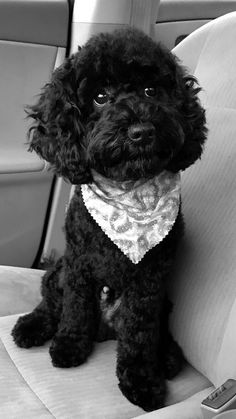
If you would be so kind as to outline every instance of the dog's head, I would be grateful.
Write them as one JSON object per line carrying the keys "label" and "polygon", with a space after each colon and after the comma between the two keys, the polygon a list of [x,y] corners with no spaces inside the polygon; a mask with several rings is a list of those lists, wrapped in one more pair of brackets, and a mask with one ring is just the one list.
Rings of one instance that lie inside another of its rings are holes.
{"label": "dog's head", "polygon": [[100,34],[91,38],[76,54],[66,60],[63,65],[54,71],[51,82],[45,86],[36,105],[31,107],[29,113],[35,121],[29,132],[30,150],[34,150],[54,167],[56,173],[65,177],[73,183],[86,183],[92,180],[92,169],[106,177],[119,181],[151,177],[166,169],[174,172],[185,169],[200,157],[206,134],[204,111],[200,105],[197,96],[199,90],[193,77],[189,76],[172,54],[138,30],[126,29],[107,34]]}

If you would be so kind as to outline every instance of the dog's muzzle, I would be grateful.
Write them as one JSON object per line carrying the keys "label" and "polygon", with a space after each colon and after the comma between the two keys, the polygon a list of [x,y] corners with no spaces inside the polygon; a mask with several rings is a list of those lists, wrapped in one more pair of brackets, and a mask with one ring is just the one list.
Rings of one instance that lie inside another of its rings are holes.
{"label": "dog's muzzle", "polygon": [[145,122],[143,123],[135,124],[130,126],[128,130],[128,136],[131,141],[135,142],[140,143],[144,141],[146,142],[154,140],[156,135],[156,130],[153,124],[149,122]]}

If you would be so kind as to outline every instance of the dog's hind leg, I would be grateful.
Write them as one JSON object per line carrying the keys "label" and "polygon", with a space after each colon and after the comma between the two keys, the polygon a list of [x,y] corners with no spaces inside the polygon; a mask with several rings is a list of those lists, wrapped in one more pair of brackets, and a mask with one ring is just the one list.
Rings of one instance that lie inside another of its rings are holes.
{"label": "dog's hind leg", "polygon": [[15,342],[19,347],[28,348],[35,346],[42,346],[47,340],[51,339],[56,332],[58,323],[60,316],[62,304],[62,298],[63,292],[60,284],[62,279],[63,272],[62,267],[62,260],[60,259],[52,268],[47,271],[42,280],[42,287],[41,289],[43,298],[39,305],[30,313],[20,317],[17,322],[12,331],[12,335]]}

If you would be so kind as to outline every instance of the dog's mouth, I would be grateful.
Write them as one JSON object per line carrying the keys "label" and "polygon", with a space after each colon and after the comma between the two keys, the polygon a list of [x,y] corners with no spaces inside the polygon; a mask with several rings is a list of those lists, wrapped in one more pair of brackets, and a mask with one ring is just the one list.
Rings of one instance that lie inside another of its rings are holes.
{"label": "dog's mouth", "polygon": [[173,153],[172,149],[167,147],[163,148],[159,148],[156,136],[145,141],[145,140],[136,141],[135,145],[130,138],[127,131],[125,134],[118,133],[111,144],[111,140],[108,146],[104,146],[104,148],[94,147],[89,147],[87,156],[88,156],[89,167],[95,170],[102,175],[108,178],[118,181],[137,180],[141,178],[149,178],[158,174],[163,171],[172,157]]}

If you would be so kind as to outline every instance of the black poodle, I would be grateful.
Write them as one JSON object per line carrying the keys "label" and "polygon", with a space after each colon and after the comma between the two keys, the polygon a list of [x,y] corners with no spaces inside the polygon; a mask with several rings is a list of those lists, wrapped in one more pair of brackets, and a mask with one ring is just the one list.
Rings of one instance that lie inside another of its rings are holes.
{"label": "black poodle", "polygon": [[93,348],[94,341],[117,338],[117,374],[120,389],[129,400],[147,410],[163,407],[166,391],[165,379],[173,377],[182,367],[183,353],[168,331],[168,317],[171,306],[166,295],[166,279],[170,274],[177,246],[183,232],[180,198],[180,172],[192,164],[200,157],[206,136],[205,115],[197,96],[199,89],[194,78],[186,73],[175,56],[138,30],[124,29],[110,33],[105,33],[94,36],[59,68],[54,71],[51,82],[45,86],[36,105],[30,108],[29,114],[35,121],[29,132],[30,148],[51,164],[57,174],[77,185],[67,213],[65,226],[66,240],[65,254],[45,275],[42,282],[42,300],[32,313],[20,317],[12,332],[16,345],[26,348],[43,344],[51,338],[50,353],[53,365],[59,367],[77,366],[86,361]]}

